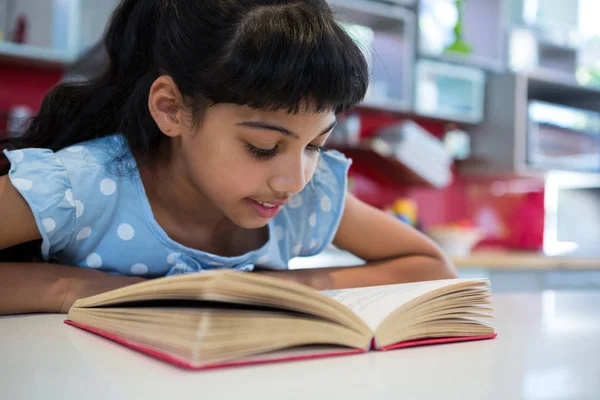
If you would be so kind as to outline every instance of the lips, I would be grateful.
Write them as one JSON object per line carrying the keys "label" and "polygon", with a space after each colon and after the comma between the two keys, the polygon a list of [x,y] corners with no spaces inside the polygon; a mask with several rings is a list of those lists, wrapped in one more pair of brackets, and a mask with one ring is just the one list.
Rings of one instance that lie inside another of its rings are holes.
{"label": "lips", "polygon": [[247,198],[246,200],[248,203],[261,218],[269,219],[272,218],[278,214],[285,202],[279,201],[261,201],[253,199]]}
{"label": "lips", "polygon": [[263,202],[255,200],[253,201],[255,201],[259,204],[265,207],[270,208],[277,207],[277,205],[271,203]]}

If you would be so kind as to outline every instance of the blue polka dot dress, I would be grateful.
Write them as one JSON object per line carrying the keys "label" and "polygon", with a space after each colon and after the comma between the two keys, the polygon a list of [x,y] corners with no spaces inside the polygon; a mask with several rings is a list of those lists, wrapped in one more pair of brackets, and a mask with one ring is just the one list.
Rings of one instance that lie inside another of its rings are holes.
{"label": "blue polka dot dress", "polygon": [[343,212],[350,161],[338,152],[330,151],[321,154],[315,174],[303,191],[295,196],[268,225],[269,239],[262,247],[236,257],[224,257],[187,247],[171,239],[155,220],[134,160],[122,136],[118,134],[82,143],[56,152],[46,149],[31,148],[4,152],[11,164],[9,179],[31,208],[42,237],[41,251],[45,260],[118,274],[154,277],[224,268],[250,271],[256,266],[273,269],[286,269],[290,259],[299,256],[310,256],[319,253],[333,241]]}

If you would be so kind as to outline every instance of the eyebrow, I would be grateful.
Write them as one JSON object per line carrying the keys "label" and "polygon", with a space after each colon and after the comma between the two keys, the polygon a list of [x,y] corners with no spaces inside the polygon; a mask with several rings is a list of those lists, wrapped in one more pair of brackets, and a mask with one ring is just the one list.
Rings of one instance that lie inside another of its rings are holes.
{"label": "eyebrow", "polygon": [[[267,130],[279,132],[285,136],[294,138],[299,139],[298,135],[283,127],[279,125],[264,122],[256,121],[246,121],[235,124],[237,125],[255,129]],[[334,122],[319,134],[318,136],[322,136],[332,130],[336,125],[338,121],[334,121]]]}

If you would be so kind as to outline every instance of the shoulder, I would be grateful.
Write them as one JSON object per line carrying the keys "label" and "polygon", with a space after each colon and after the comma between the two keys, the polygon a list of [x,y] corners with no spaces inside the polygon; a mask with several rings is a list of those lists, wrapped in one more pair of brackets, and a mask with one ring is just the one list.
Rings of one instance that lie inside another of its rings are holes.
{"label": "shoulder", "polygon": [[114,193],[117,186],[118,175],[109,176],[110,160],[124,149],[120,147],[118,135],[104,138],[78,144],[55,152],[49,149],[29,148],[5,152],[10,163],[9,178],[14,186],[26,201],[34,216],[43,240],[42,252],[45,258],[65,248],[74,236],[78,221],[85,212],[89,218],[94,218],[113,204],[106,195],[108,201],[97,201],[100,196]]}
{"label": "shoulder", "polygon": [[317,166],[314,177],[309,184],[318,185],[326,184],[330,185],[339,186],[340,184],[346,186],[347,184],[347,177],[348,171],[353,161],[343,154],[334,150],[329,150],[321,154]]}
{"label": "shoulder", "polygon": [[55,152],[49,149],[35,148],[29,148],[4,152],[11,164],[9,176],[14,186],[18,189],[33,209],[57,207],[61,209],[73,208],[76,215],[81,214],[84,200],[96,197],[101,194],[108,195],[115,192],[118,181],[126,177],[126,169],[118,166],[127,164],[113,161],[120,159],[129,159],[122,154],[129,154],[120,135],[114,135],[73,145]]}
{"label": "shoulder", "polygon": [[340,223],[346,198],[348,179],[348,170],[352,162],[341,153],[331,150],[321,154],[314,176],[304,189],[293,198],[276,218],[276,223],[284,234],[284,253],[288,256],[288,260],[297,256],[309,256],[317,254],[331,244]]}
{"label": "shoulder", "polygon": [[76,144],[57,151],[43,148],[28,148],[4,152],[11,165],[10,174],[15,175],[26,175],[32,179],[41,181],[39,186],[43,186],[43,182],[50,172],[66,172],[69,178],[96,170],[104,170],[111,160],[121,157],[126,150],[124,143],[119,135],[115,135]]}

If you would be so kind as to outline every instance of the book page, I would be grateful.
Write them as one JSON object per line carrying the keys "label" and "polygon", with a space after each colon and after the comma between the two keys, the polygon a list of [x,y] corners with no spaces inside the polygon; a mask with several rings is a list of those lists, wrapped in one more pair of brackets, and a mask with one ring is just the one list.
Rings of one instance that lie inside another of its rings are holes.
{"label": "book page", "polygon": [[350,309],[362,319],[363,319],[372,331],[375,331],[381,322],[390,314],[402,305],[414,299],[434,290],[445,287],[463,283],[477,281],[472,279],[452,279],[450,280],[443,280],[380,286],[360,288],[322,291],[322,293],[338,301]]}

